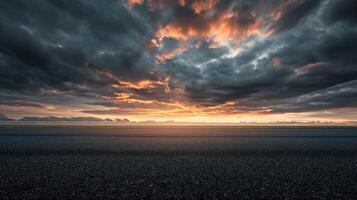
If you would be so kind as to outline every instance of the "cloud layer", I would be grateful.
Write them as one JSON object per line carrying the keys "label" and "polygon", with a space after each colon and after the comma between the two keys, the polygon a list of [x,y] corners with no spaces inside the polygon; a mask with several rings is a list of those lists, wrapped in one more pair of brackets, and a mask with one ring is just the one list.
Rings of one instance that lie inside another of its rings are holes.
{"label": "cloud layer", "polygon": [[330,1],[326,0],[256,0],[248,1],[216,0],[212,1],[192,0],[123,0],[93,1],[75,0],[71,1],[57,0],[42,1],[35,0],[21,2],[7,1],[1,4],[0,12],[0,119],[8,119],[4,115],[19,118],[26,116],[46,117],[54,115],[68,119],[72,116],[115,119],[115,116],[142,119],[168,119],[184,117],[230,115],[234,116],[316,112],[347,108],[353,112],[357,106],[357,29],[356,2],[345,0]]}

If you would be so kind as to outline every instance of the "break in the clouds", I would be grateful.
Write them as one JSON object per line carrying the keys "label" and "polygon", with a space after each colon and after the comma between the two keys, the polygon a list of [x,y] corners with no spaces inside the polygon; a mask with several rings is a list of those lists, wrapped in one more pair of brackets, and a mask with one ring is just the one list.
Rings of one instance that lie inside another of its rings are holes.
{"label": "break in the clouds", "polygon": [[[259,121],[263,119],[285,120],[285,116],[294,120],[316,119],[323,120],[325,111],[327,120],[351,120],[357,116],[357,27],[356,2],[349,0],[250,0],[122,0],[94,1],[35,0],[31,1],[3,1],[0,7],[0,120],[23,119],[58,119],[67,120],[96,119],[101,120],[123,118],[142,120],[224,121],[247,120]],[[341,118],[341,108],[346,115]]]}

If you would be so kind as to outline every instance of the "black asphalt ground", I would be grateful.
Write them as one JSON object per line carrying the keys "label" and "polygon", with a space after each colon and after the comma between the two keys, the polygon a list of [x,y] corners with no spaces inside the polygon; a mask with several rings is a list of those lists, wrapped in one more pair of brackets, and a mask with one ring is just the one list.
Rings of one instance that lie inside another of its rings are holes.
{"label": "black asphalt ground", "polygon": [[309,156],[293,154],[288,155],[272,154],[232,154],[228,155],[211,153],[180,153],[176,154],[158,153],[130,154],[91,155],[22,155],[0,156],[0,199],[313,199],[357,199],[357,155],[324,155],[318,154]]}
{"label": "black asphalt ground", "polygon": [[150,137],[94,136],[70,136],[52,135],[59,130],[47,130],[48,134],[37,135],[23,134],[11,135],[13,130],[0,130],[0,199],[156,199],[345,199],[357,199],[357,140],[354,129],[344,135],[335,133],[322,136],[316,135],[310,138],[293,136],[293,137],[252,137]]}

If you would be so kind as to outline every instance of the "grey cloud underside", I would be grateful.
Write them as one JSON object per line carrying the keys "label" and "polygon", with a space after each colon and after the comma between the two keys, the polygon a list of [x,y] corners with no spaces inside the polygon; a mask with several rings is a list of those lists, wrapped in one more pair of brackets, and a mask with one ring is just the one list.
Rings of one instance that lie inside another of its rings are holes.
{"label": "grey cloud underside", "polygon": [[[20,91],[34,91],[45,88],[69,91],[74,90],[81,94],[96,93],[103,90],[111,81],[99,75],[96,70],[104,68],[109,70],[116,74],[129,79],[138,79],[148,76],[153,79],[148,72],[148,63],[145,59],[145,52],[142,51],[141,34],[145,34],[146,30],[143,24],[136,19],[117,1],[109,1],[98,4],[90,4],[85,1],[74,1],[70,3],[66,1],[33,1],[29,2],[3,2],[0,28],[2,33],[0,37],[1,47],[1,87],[4,89]],[[93,91],[96,87],[99,91]]]}
{"label": "grey cloud underside", "polygon": [[7,117],[7,116],[0,114],[0,122],[3,121],[13,121],[15,120]]}
{"label": "grey cloud underside", "polygon": [[18,119],[16,119],[8,118],[8,117],[4,115],[0,115],[0,122],[8,121],[17,122],[64,122],[112,122],[127,123],[131,121],[125,118],[121,119],[117,118],[118,119],[111,119],[107,118],[105,119],[93,117],[57,117],[53,116],[41,117],[32,117],[26,116],[22,118]]}
{"label": "grey cloud underside", "polygon": [[342,22],[347,23],[351,25],[356,25],[357,23],[357,13],[355,12],[357,8],[357,4],[353,1],[349,0],[335,0],[337,1],[332,1],[327,8],[327,9],[324,16],[324,21],[329,24],[330,24],[342,21]]}
{"label": "grey cloud underside", "polygon": [[[357,39],[356,27],[350,25],[350,23],[341,19],[336,24],[325,24],[318,13],[323,12],[322,16],[326,16],[324,6],[330,11],[332,5],[324,5],[305,16],[305,20],[283,32],[274,34],[266,40],[262,41],[253,37],[249,39],[257,42],[245,49],[233,58],[218,58],[199,70],[188,66],[186,62],[181,62],[180,56],[171,61],[166,65],[171,66],[170,73],[179,77],[182,82],[186,82],[186,93],[192,101],[205,105],[215,105],[228,101],[237,100],[237,107],[241,109],[254,110],[261,108],[272,108],[274,112],[296,112],[319,109],[334,108],[345,106],[355,107],[356,103],[352,100],[357,94],[355,90],[348,91],[350,98],[345,100],[350,104],[344,104],[341,100],[343,96],[326,97],[328,102],[325,106],[315,106],[306,101],[297,107],[291,98],[298,98],[303,95],[316,91],[333,89],[335,85],[349,82],[349,84],[356,85],[357,73],[356,63]],[[329,63],[328,67],[312,67],[304,74],[297,74],[298,69],[308,65],[321,62]],[[281,66],[274,68],[271,62],[274,58],[280,58],[282,62]],[[286,107],[290,105],[292,109],[282,109],[273,105],[280,104]],[[205,52],[209,55],[211,50],[207,48],[200,53]],[[184,53],[181,57],[185,60],[188,56]],[[262,54],[265,57],[259,58]],[[341,4],[346,3],[341,0]]]}
{"label": "grey cloud underside", "polygon": [[116,120],[110,119],[104,119],[93,117],[59,117],[50,116],[46,117],[24,117],[16,121],[24,122],[25,121],[35,121],[54,122],[114,122],[112,121],[121,122],[129,122],[129,120],[124,118],[125,119],[114,119]]}
{"label": "grey cloud underside", "polygon": [[[152,38],[159,24],[166,24],[174,18],[183,23],[187,23],[194,14],[188,9],[175,7],[168,10],[151,12],[143,6],[129,8],[120,1],[78,1],[51,0],[45,1],[33,1],[10,1],[2,2],[0,8],[0,104],[7,106],[26,106],[39,107],[49,104],[74,105],[78,104],[101,105],[110,108],[117,106],[118,110],[133,106],[104,102],[99,96],[111,97],[117,92],[123,92],[123,89],[109,87],[116,81],[97,71],[111,71],[118,79],[135,82],[145,79],[152,80],[161,80],[163,76],[170,76],[170,90],[180,87],[184,89],[184,97],[190,102],[198,106],[218,105],[230,101],[235,101],[238,110],[253,110],[270,108],[274,112],[297,112],[346,107],[356,107],[357,67],[357,19],[355,10],[357,2],[345,0],[331,1],[302,1],[285,9],[281,18],[267,27],[275,32],[265,39],[253,35],[241,44],[241,51],[232,57],[227,47],[210,48],[208,41],[201,41],[202,45],[196,49],[192,48],[160,64],[155,61],[155,52],[147,47],[147,42]],[[252,18],[251,11],[259,11],[266,7],[277,5],[283,1],[257,1],[239,1],[242,5],[236,10],[246,14],[237,20],[247,27],[257,19]],[[175,97],[163,92],[163,86],[155,89],[131,89],[130,92],[140,99],[168,101]],[[179,41],[173,38],[164,38],[163,52],[177,48]],[[217,8],[220,13],[235,1],[221,1]],[[275,57],[283,61],[277,66],[273,66],[272,61]],[[298,69],[304,67],[304,73],[299,73]]]}

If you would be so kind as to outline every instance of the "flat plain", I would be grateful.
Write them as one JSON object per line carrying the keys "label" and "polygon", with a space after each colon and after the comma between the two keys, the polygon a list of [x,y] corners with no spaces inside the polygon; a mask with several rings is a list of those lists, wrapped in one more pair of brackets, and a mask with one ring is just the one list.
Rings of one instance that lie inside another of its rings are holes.
{"label": "flat plain", "polygon": [[218,127],[139,127],[83,128],[45,127],[1,127],[0,132],[0,199],[357,199],[357,128],[311,128],[307,127],[293,128],[269,127],[265,128],[247,127],[243,128],[235,127],[226,128]]}

